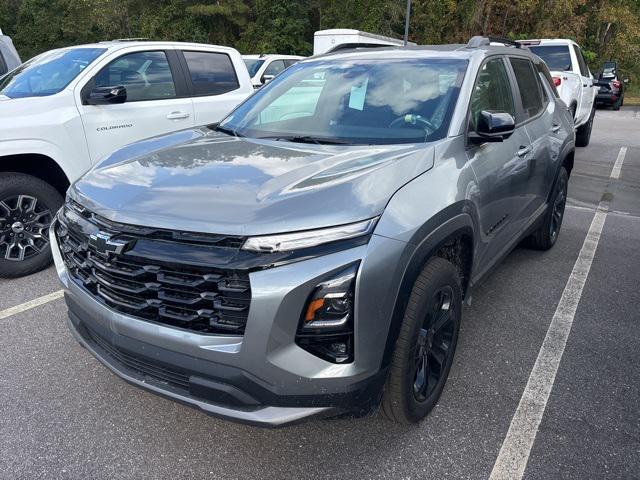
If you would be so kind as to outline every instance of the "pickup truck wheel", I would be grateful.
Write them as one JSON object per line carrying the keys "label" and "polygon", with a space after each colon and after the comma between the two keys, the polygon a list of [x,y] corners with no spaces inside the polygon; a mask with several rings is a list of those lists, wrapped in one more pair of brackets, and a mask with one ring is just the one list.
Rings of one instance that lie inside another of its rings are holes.
{"label": "pickup truck wheel", "polygon": [[553,194],[542,225],[526,241],[528,247],[540,250],[547,250],[553,247],[557,240],[562,224],[566,204],[568,180],[568,174],[565,168],[562,167],[555,185]]}
{"label": "pickup truck wheel", "polygon": [[61,195],[52,186],[37,178],[19,173],[0,173],[0,277],[11,278],[18,277],[34,273],[48,266],[53,261],[49,243],[48,230],[55,214],[63,202]]}
{"label": "pickup truck wheel", "polygon": [[612,109],[616,111],[620,110],[621,107],[623,103],[623,97],[619,97],[616,101],[612,106]]}
{"label": "pickup truck wheel", "polygon": [[589,143],[592,130],[594,115],[595,117],[595,107],[593,107],[589,118],[587,122],[583,125],[579,127],[576,132],[575,142],[576,146],[581,147],[586,147]]}
{"label": "pickup truck wheel", "polygon": [[457,343],[461,315],[462,291],[457,270],[453,264],[441,258],[431,258],[414,283],[393,355],[389,375],[386,382],[381,407],[382,415],[392,421],[404,424],[415,423],[423,419],[434,407],[442,392],[451,367]]}

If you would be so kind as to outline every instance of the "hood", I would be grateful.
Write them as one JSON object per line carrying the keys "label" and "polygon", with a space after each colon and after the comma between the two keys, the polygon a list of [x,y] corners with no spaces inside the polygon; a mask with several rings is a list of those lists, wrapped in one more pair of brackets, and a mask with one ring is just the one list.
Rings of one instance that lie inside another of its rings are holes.
{"label": "hood", "polygon": [[358,221],[380,215],[391,196],[403,185],[433,166],[433,147],[425,145],[332,146],[275,141],[264,141],[232,137],[203,127],[138,142],[114,153],[75,184],[70,191],[71,197],[100,215],[117,222],[187,231],[233,235],[254,235],[319,228]]}

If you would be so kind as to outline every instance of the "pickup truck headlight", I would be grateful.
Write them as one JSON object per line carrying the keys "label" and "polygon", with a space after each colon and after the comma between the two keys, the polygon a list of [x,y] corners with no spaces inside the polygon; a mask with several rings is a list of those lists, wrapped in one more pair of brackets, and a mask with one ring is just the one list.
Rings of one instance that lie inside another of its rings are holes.
{"label": "pickup truck headlight", "polygon": [[332,227],[298,232],[260,236],[251,237],[246,240],[242,247],[243,250],[268,253],[291,251],[313,247],[332,242],[337,241],[350,239],[370,234],[373,230],[377,217],[364,221]]}

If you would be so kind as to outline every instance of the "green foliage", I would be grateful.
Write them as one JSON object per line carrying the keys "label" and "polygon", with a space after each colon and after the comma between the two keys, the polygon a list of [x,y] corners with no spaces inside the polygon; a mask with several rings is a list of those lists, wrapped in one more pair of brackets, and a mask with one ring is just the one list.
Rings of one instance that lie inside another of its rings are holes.
{"label": "green foliage", "polygon": [[295,0],[256,0],[251,12],[251,21],[242,35],[237,45],[240,50],[247,53],[264,53],[277,52],[283,54],[297,54],[308,55],[312,53],[312,45],[308,40],[312,34],[311,24],[309,18],[310,14],[309,7],[306,3]]}
{"label": "green foliage", "polygon": [[[280,53],[309,55],[312,51],[313,32],[318,29],[337,28],[352,28],[398,37],[402,35],[406,0],[0,0],[0,27],[12,37],[23,59],[52,48],[115,38],[132,37],[204,42],[234,46],[244,53]],[[493,34],[514,39],[559,37],[576,39],[581,45],[592,70],[597,71],[605,60],[616,59],[623,73],[633,81],[632,89],[640,89],[640,0],[413,0],[410,34],[411,40],[421,44],[464,43],[474,34]]]}

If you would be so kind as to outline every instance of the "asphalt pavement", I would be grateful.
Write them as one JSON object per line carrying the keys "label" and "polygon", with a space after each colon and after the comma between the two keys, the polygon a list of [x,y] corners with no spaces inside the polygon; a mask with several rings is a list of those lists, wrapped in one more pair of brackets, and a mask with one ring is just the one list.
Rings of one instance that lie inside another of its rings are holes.
{"label": "asphalt pavement", "polygon": [[[598,206],[604,195],[609,209],[553,385],[524,473],[526,479],[640,479],[640,202],[640,112],[632,108],[619,111],[597,111],[591,146],[577,149],[574,171],[569,182],[569,201],[559,242],[547,253],[518,248],[474,291],[472,306],[465,307],[457,354],[447,386],[434,412],[421,424],[408,427],[391,424],[378,416],[363,419],[314,421],[273,431],[227,422],[132,387],[113,375],[75,342],[67,329],[65,304],[60,298],[23,311],[19,305],[59,290],[54,268],[20,280],[0,280],[0,479],[25,479],[303,478],[484,479],[490,476],[558,305]],[[610,178],[622,147],[627,148],[618,178]]]}

